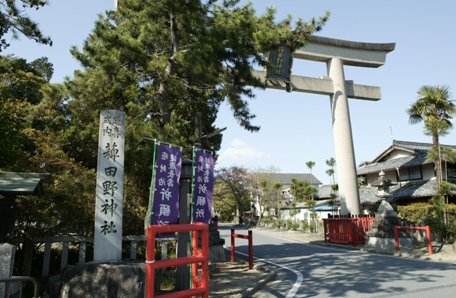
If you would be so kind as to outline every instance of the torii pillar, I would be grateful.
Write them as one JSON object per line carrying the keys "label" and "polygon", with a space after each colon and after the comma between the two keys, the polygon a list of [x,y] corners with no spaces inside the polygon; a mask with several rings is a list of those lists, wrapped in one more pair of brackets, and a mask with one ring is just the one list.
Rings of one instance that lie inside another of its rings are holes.
{"label": "torii pillar", "polygon": [[[384,65],[386,58],[386,54],[394,50],[396,43],[383,43],[385,44],[355,42],[316,36],[312,36],[307,45],[299,49],[293,54],[293,58],[324,62],[327,66],[328,77],[313,78],[301,76],[291,76],[291,85],[294,91],[326,95],[330,96],[333,133],[338,179],[341,214],[360,214],[360,204],[355,157],[348,102],[348,98],[377,101],[381,99],[381,91],[380,87],[360,85],[355,84],[351,81],[345,81],[344,65],[374,68]],[[268,81],[268,88],[286,90],[285,85],[282,81]],[[253,71],[256,76],[266,80],[266,71]]]}

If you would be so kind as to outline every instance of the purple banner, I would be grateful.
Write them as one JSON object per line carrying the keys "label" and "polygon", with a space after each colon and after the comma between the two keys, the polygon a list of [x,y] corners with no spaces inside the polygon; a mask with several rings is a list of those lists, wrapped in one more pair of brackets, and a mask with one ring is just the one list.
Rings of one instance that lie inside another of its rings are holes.
{"label": "purple banner", "polygon": [[208,224],[211,222],[211,216],[213,192],[214,176],[214,161],[213,157],[210,153],[200,150],[195,150],[195,157],[194,194],[193,201],[193,222],[202,222]]}
{"label": "purple banner", "polygon": [[179,210],[179,181],[181,172],[182,160],[182,153],[179,148],[175,148],[159,143],[157,151],[157,158],[155,168],[155,176],[152,217],[152,224],[176,224],[178,220]]}

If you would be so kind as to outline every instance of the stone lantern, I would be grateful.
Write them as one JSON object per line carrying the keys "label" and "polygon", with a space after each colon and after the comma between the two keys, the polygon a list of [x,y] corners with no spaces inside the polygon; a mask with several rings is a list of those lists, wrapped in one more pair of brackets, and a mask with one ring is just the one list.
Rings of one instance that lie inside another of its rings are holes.
{"label": "stone lantern", "polygon": [[385,179],[385,174],[382,170],[379,174],[379,179],[375,180],[371,185],[373,187],[377,187],[378,189],[377,196],[384,200],[387,198],[391,197],[391,195],[389,192],[389,187],[397,184],[398,183],[394,183],[389,179]]}
{"label": "stone lantern", "polygon": [[[378,189],[376,196],[382,199],[382,201],[376,213],[376,217],[378,215],[384,215],[389,214],[389,215],[397,217],[397,214],[392,207],[387,201],[387,197],[388,198],[392,196],[390,192],[389,191],[390,186],[396,185],[398,183],[394,183],[389,179],[385,179],[385,174],[382,170],[379,174],[379,179],[375,180],[371,185],[373,187],[377,187]],[[394,234],[394,228],[393,230],[393,236]]]}
{"label": "stone lantern", "polygon": [[[388,248],[395,248],[395,243],[394,226],[402,224],[393,208],[386,199],[392,196],[389,190],[390,186],[397,185],[389,179],[385,179],[385,174],[382,170],[379,174],[379,179],[375,180],[371,185],[373,187],[377,187],[378,189],[376,196],[382,200],[377,212],[375,212],[375,219],[366,235],[366,246],[374,247],[383,249]],[[400,232],[400,236],[399,241],[402,246],[411,246],[412,244],[411,239],[405,234]]]}

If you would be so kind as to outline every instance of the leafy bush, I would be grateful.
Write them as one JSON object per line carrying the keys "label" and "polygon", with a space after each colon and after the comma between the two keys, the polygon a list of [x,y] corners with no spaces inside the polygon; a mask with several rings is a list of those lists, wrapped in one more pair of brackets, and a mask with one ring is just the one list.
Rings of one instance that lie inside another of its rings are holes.
{"label": "leafy bush", "polygon": [[422,223],[429,226],[432,232],[437,235],[441,235],[443,240],[453,239],[456,234],[456,226],[455,222],[456,218],[456,204],[444,204],[443,198],[439,196],[435,196],[427,203],[417,203],[405,206],[397,206],[398,217],[405,221],[415,223]]}
{"label": "leafy bush", "polygon": [[282,220],[276,220],[272,222],[272,228],[279,228],[283,226],[284,226],[284,221]]}
{"label": "leafy bush", "polygon": [[310,224],[309,227],[311,233],[315,233],[317,232],[317,228],[314,220],[312,219]]}
{"label": "leafy bush", "polygon": [[302,220],[301,222],[302,226],[302,230],[303,232],[307,232],[309,229],[309,225],[307,220]]}
{"label": "leafy bush", "polygon": [[416,222],[414,223],[424,222],[425,219],[430,218],[432,211],[431,212],[432,206],[432,205],[428,203],[416,203],[411,205],[403,206],[398,206],[397,209],[398,217],[403,220],[410,222]]}
{"label": "leafy bush", "polygon": [[261,221],[262,222],[264,226],[268,226],[272,224],[274,220],[272,216],[270,215],[263,217]]}
{"label": "leafy bush", "polygon": [[286,229],[291,229],[293,224],[292,220],[288,219],[287,221],[286,219]]}
{"label": "leafy bush", "polygon": [[295,231],[299,229],[300,225],[299,223],[295,222],[296,223],[292,223],[290,227],[291,229]]}

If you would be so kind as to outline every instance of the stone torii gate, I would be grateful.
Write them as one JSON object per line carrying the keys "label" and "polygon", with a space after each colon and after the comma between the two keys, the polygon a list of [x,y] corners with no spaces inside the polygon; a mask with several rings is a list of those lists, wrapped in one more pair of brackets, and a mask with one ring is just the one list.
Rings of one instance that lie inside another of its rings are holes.
{"label": "stone torii gate", "polygon": [[[380,87],[353,84],[353,81],[345,80],[343,65],[377,68],[383,65],[386,59],[386,54],[394,50],[396,43],[362,43],[316,36],[312,36],[310,40],[306,46],[297,50],[293,54],[293,58],[322,62],[326,62],[328,75],[318,78],[291,75],[290,82],[293,91],[325,95],[329,95],[331,108],[333,133],[337,165],[340,203],[342,214],[360,214],[360,203],[354,150],[348,102],[348,98],[377,101],[381,99],[381,91]],[[290,91],[284,82],[268,80],[268,88]],[[254,75],[266,81],[266,71],[253,70]]]}

